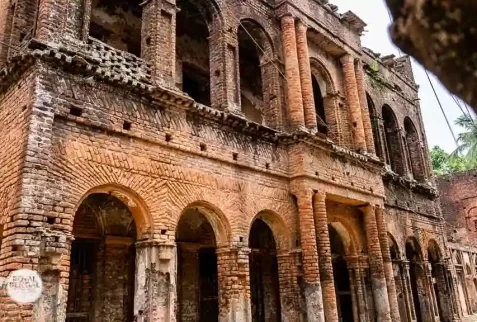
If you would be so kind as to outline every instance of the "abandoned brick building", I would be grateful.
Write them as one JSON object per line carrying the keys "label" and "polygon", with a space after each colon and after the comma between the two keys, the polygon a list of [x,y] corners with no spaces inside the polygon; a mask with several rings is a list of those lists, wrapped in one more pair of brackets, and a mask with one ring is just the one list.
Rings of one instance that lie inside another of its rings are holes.
{"label": "abandoned brick building", "polygon": [[1,232],[0,275],[5,276],[19,268],[37,269],[44,279],[42,298],[30,305],[16,305],[2,289],[0,304],[0,321],[65,321],[72,322],[115,321],[236,321],[405,322],[458,321],[461,315],[430,161],[410,58],[382,57],[361,46],[360,37],[366,24],[351,12],[340,14],[336,7],[323,0],[31,0],[0,1],[0,66],[0,170]]}
{"label": "abandoned brick building", "polygon": [[453,267],[451,271],[456,289],[460,310],[460,315],[465,317],[477,313],[477,170],[471,170],[440,177],[437,184],[440,191],[441,208],[445,222],[445,230],[450,259]]}

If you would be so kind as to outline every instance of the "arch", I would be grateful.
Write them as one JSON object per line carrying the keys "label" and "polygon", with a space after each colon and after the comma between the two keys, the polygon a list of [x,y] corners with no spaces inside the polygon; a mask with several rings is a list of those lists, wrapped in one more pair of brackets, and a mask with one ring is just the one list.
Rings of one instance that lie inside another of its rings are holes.
{"label": "arch", "polygon": [[415,126],[411,119],[409,117],[405,117],[404,121],[405,139],[405,143],[407,158],[407,162],[409,170],[413,176],[417,180],[424,180],[426,176],[425,175],[425,170],[423,166],[423,162],[421,154],[421,149],[419,136]]}
{"label": "arch", "polygon": [[277,75],[277,71],[274,64],[269,63],[274,61],[274,49],[272,40],[261,24],[254,20],[248,18],[241,20],[240,25],[237,30],[237,35],[239,51],[239,64],[240,86],[241,110],[246,118],[257,123],[261,124],[274,126],[276,122],[277,106],[273,102],[277,92],[275,84]]}
{"label": "arch", "polygon": [[208,31],[210,35],[212,35],[221,30],[225,25],[225,21],[222,9],[218,2],[214,0],[177,0],[177,6],[182,10],[184,6],[193,5],[200,14],[202,19],[207,23]]}
{"label": "arch", "polygon": [[380,159],[383,159],[384,155],[383,156],[382,143],[379,125],[379,119],[374,102],[372,98],[368,92],[366,92],[366,96],[368,107],[372,130],[373,135],[376,154]]}
{"label": "arch", "polygon": [[268,210],[262,210],[250,221],[248,231],[248,236],[250,236],[251,230],[254,222],[259,219],[266,223],[270,228],[273,234],[276,243],[276,247],[278,252],[290,250],[292,246],[292,242],[291,233],[286,223],[282,217],[274,211]]}
{"label": "arch", "polygon": [[401,258],[401,252],[397,243],[396,240],[392,234],[388,232],[387,234],[388,238],[390,251],[392,261],[393,260],[397,260]]}
{"label": "arch", "polygon": [[382,114],[384,130],[385,148],[385,161],[391,166],[392,170],[401,175],[405,174],[404,168],[405,170],[404,160],[401,145],[401,140],[399,132],[399,127],[396,116],[394,112],[390,106],[385,104],[382,108]]}
{"label": "arch", "polygon": [[180,220],[183,216],[188,210],[193,209],[199,212],[206,218],[208,222],[211,226],[214,232],[217,247],[225,246],[229,244],[231,236],[231,228],[230,224],[225,215],[219,208],[206,201],[196,201],[191,203],[185,207],[175,223],[176,231],[179,224]]}
{"label": "arch", "polygon": [[[355,243],[353,242],[353,238],[346,227],[340,222],[331,222],[327,225],[333,229],[335,230],[337,234],[340,238],[342,243],[343,243],[345,254],[342,255],[348,255],[355,254],[356,252]],[[331,235],[331,230],[330,232],[330,237]]]}
{"label": "arch", "polygon": [[424,257],[423,256],[422,249],[418,241],[415,237],[411,236],[407,238],[406,243],[406,258],[410,261],[420,262],[422,261]]}
{"label": "arch", "polygon": [[333,79],[330,73],[323,63],[319,59],[315,57],[310,57],[310,63],[312,74],[320,80],[319,85],[323,92],[322,93],[323,97],[332,94],[336,93],[336,87],[334,83]]}
{"label": "arch", "polygon": [[442,253],[441,249],[438,244],[436,240],[432,239],[428,241],[428,260],[433,263],[437,263],[441,261],[442,257]]}
{"label": "arch", "polygon": [[[154,228],[152,218],[149,209],[141,197],[136,193],[130,189],[124,186],[116,184],[107,184],[95,187],[87,191],[80,199],[77,203],[74,211],[75,215],[80,206],[87,197],[93,194],[102,193],[114,196],[126,205],[133,217],[137,230],[138,240],[147,238],[152,236],[154,232]],[[73,225],[71,227],[72,230]]]}

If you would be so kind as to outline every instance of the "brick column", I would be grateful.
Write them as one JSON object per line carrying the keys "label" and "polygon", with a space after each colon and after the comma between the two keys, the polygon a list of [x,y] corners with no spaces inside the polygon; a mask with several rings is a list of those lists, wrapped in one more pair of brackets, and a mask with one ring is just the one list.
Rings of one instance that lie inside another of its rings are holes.
{"label": "brick column", "polygon": [[282,39],[284,52],[285,67],[287,82],[288,110],[288,114],[290,122],[290,127],[294,129],[305,128],[304,113],[302,91],[301,87],[299,66],[297,50],[297,42],[295,30],[295,23],[294,18],[290,15],[286,15],[281,18]]}
{"label": "brick column", "polygon": [[364,216],[364,220],[366,235],[369,260],[371,278],[371,282],[376,310],[376,315],[379,322],[391,322],[391,315],[386,282],[384,268],[383,260],[379,238],[378,229],[376,219],[375,207],[371,206],[363,207]]}
{"label": "brick column", "polygon": [[363,124],[364,131],[367,150],[369,154],[375,155],[376,151],[375,150],[374,140],[371,122],[369,112],[366,94],[366,89],[365,78],[363,70],[361,61],[357,60],[355,67],[356,80],[358,91],[359,100],[361,108]]}
{"label": "brick column", "polygon": [[356,321],[362,322],[366,322],[369,320],[367,312],[367,306],[365,286],[363,281],[364,279],[364,271],[360,263],[360,259],[356,254],[346,257],[347,264],[350,274],[350,278],[354,278],[354,285],[356,301],[352,305],[357,307],[357,313],[359,317]]}
{"label": "brick column", "polygon": [[314,322],[325,322],[322,293],[318,263],[318,255],[312,203],[312,191],[304,188],[296,193],[299,216],[299,228],[301,240],[302,256],[302,263],[304,283],[304,288],[306,303],[307,321]]}
{"label": "brick column", "polygon": [[[357,279],[356,268],[353,264],[354,260],[349,255],[346,259],[349,277],[350,287],[350,289],[352,300],[353,320],[358,322],[361,321],[359,315],[360,310],[359,305],[358,291],[357,284],[358,286]],[[358,257],[354,257],[355,259]]]}
{"label": "brick column", "polygon": [[403,276],[403,283],[405,295],[406,304],[408,313],[408,320],[411,321],[416,319],[416,314],[414,304],[414,297],[412,293],[412,291],[410,279],[410,265],[409,261],[405,260],[403,262],[402,260]]}
{"label": "brick column", "polygon": [[291,322],[298,321],[300,314],[297,294],[295,294],[295,278],[296,278],[294,266],[296,267],[291,253],[281,253],[277,255],[277,259],[279,278],[280,303],[281,307],[281,321],[286,322]]}
{"label": "brick column", "polygon": [[[154,322],[175,320],[175,310],[177,297],[176,290],[176,249],[175,244],[161,240],[149,240],[136,243],[136,259],[135,282],[134,307],[134,316],[136,321],[149,321]],[[164,291],[169,289],[169,293]]]}
{"label": "brick column", "polygon": [[429,306],[432,316],[432,321],[440,321],[440,319],[437,305],[437,301],[433,283],[432,280],[433,280],[432,273],[431,265],[428,261],[424,261],[423,266],[425,274],[425,281],[427,285],[427,293],[429,294],[428,298],[429,302]]}
{"label": "brick column", "polygon": [[320,273],[320,279],[322,287],[324,312],[327,322],[338,322],[338,312],[337,308],[335,287],[331,254],[327,215],[326,210],[326,194],[322,192],[319,192],[314,195],[313,203],[314,219],[317,241],[319,269]]}
{"label": "brick column", "polygon": [[38,39],[49,42],[61,40],[61,35],[65,32],[67,16],[68,6],[70,5],[69,1],[63,0],[59,0],[55,1],[51,0],[44,0],[40,1],[39,0],[37,21],[35,34]]}
{"label": "brick column", "polygon": [[217,255],[218,275],[219,299],[219,322],[240,321],[252,321],[251,308],[250,292],[249,259],[250,249],[243,247],[222,247],[216,251]]}
{"label": "brick column", "polygon": [[392,320],[394,322],[399,322],[400,320],[399,308],[396,291],[396,287],[395,283],[391,257],[389,244],[386,225],[384,215],[383,208],[376,208],[376,217],[379,239],[382,255],[384,267],[384,272],[386,281]]}
{"label": "brick column", "polygon": [[153,82],[170,88],[175,86],[176,70],[176,15],[177,7],[169,2],[158,0],[148,0],[143,6],[141,34],[141,57],[151,65]]}
{"label": "brick column", "polygon": [[312,83],[312,79],[307,38],[307,26],[302,21],[298,21],[296,26],[297,44],[298,57],[303,100],[305,124],[308,129],[316,131],[317,126],[317,122]]}
{"label": "brick column", "polygon": [[365,134],[363,126],[362,113],[359,98],[354,63],[354,59],[351,55],[347,54],[341,58],[342,64],[349,111],[352,124],[351,125],[354,142],[355,149],[359,151],[366,151],[366,145]]}

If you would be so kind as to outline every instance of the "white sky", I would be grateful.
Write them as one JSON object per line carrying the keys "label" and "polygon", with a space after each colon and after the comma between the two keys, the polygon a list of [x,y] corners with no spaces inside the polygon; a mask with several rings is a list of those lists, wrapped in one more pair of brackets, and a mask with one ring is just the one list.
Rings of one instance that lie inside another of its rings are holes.
{"label": "white sky", "polygon": [[[338,6],[341,13],[351,10],[367,23],[366,31],[362,38],[362,44],[377,53],[384,55],[391,54],[400,55],[399,50],[392,43],[389,36],[388,30],[391,20],[386,6],[383,0],[330,0],[330,2]],[[429,148],[438,145],[447,151],[452,152],[456,147],[453,139],[428,80],[424,70],[417,62],[413,61],[413,69],[416,82],[420,87],[419,92],[420,102]],[[448,92],[434,76],[430,74],[432,82],[446,114],[457,136],[460,128],[454,125],[454,120],[462,114],[460,110]]]}

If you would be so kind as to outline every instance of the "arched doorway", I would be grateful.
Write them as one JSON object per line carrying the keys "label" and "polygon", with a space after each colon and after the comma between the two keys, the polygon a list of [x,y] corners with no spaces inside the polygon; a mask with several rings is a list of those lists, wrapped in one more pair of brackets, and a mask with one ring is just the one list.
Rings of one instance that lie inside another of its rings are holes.
{"label": "arched doorway", "polygon": [[406,257],[409,262],[409,274],[411,287],[412,303],[414,307],[415,316],[417,322],[423,322],[423,319],[426,315],[426,304],[424,300],[426,296],[425,283],[425,274],[421,265],[422,261],[422,254],[421,249],[417,241],[413,238],[409,238],[406,242],[405,249],[406,253]]}
{"label": "arched doorway", "polygon": [[424,165],[421,155],[421,146],[418,133],[414,124],[409,117],[406,117],[404,121],[405,137],[405,145],[407,157],[408,168],[410,173],[414,179],[422,181],[426,176]]}
{"label": "arched doorway", "polygon": [[73,233],[74,239],[71,246],[69,281],[66,322],[121,321],[133,322],[135,261],[136,224],[128,207],[120,200],[110,194],[102,193],[93,193],[84,199],[76,212],[73,227]]}
{"label": "arched doorway", "polygon": [[380,159],[383,159],[383,154],[381,140],[380,131],[379,118],[376,111],[376,108],[372,99],[368,92],[367,94],[366,92],[366,96],[368,107],[369,113],[372,129],[376,154]]}
{"label": "arched doorway", "polygon": [[353,322],[353,302],[351,288],[351,283],[348,269],[345,257],[346,255],[346,250],[344,242],[337,230],[330,223],[328,226],[331,250],[333,269],[333,273],[335,284],[335,288],[339,318],[341,322]]}
{"label": "arched doorway", "polygon": [[398,300],[399,312],[402,322],[407,322],[412,320],[411,314],[412,313],[408,312],[406,295],[405,281],[404,277],[400,251],[397,243],[394,237],[388,232],[388,241],[390,250],[390,254],[393,268],[397,299]]}
{"label": "arched doorway", "polygon": [[252,322],[270,322],[281,321],[281,313],[277,253],[277,249],[275,240],[271,229],[262,219],[256,218],[252,225],[249,237],[249,246],[251,250],[250,259],[250,284],[251,290]]}
{"label": "arched doorway", "polygon": [[206,217],[198,208],[189,208],[182,215],[179,221],[176,232],[176,239],[178,263],[177,270],[177,296],[178,300],[177,321],[182,322],[190,321],[207,322],[211,322],[218,321],[219,308],[218,297],[218,277],[217,270],[216,237],[213,229]]}

